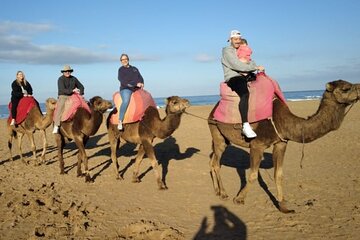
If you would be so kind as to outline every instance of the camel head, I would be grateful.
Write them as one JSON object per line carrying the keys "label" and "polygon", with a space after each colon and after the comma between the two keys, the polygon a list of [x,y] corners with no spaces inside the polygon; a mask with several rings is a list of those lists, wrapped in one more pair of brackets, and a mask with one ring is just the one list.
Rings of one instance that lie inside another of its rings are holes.
{"label": "camel head", "polygon": [[168,97],[165,101],[166,105],[166,112],[167,114],[172,113],[183,113],[190,105],[189,101],[186,99],[181,98],[177,96],[170,96],[172,97]]}
{"label": "camel head", "polygon": [[340,103],[349,105],[355,102],[360,99],[360,84],[353,84],[343,80],[335,80],[337,81],[330,82],[326,84],[326,93],[332,93],[333,97],[337,100],[336,101]]}
{"label": "camel head", "polygon": [[46,110],[49,111],[54,111],[56,106],[57,100],[53,98],[48,98],[45,103],[46,106]]}
{"label": "camel head", "polygon": [[96,96],[90,99],[90,104],[94,111],[99,111],[97,112],[105,113],[108,109],[112,108],[112,103],[109,101],[105,100],[99,96]]}

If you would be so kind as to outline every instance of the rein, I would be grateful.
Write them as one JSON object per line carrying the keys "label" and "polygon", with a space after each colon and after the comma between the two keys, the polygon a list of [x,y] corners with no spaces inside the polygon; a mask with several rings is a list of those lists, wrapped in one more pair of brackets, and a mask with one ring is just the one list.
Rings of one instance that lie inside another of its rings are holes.
{"label": "rein", "polygon": [[209,120],[205,118],[194,114],[190,113],[186,111],[182,112],[184,113],[191,116],[196,117],[203,120],[207,121]]}

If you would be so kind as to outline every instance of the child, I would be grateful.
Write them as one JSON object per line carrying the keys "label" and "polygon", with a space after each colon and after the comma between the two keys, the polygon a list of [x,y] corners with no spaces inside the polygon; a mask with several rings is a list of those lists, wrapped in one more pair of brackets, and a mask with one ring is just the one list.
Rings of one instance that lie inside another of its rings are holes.
{"label": "child", "polygon": [[252,49],[248,46],[248,43],[246,39],[241,39],[239,48],[237,50],[237,55],[240,61],[245,63],[249,63],[251,60]]}

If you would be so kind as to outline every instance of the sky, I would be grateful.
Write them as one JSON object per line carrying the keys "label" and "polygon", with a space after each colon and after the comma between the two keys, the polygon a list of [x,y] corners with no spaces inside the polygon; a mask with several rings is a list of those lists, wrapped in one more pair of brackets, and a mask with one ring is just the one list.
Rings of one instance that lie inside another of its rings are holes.
{"label": "sky", "polygon": [[238,29],[253,50],[252,58],[259,65],[264,66],[268,75],[277,80],[283,91],[322,90],[327,82],[340,79],[355,83],[360,81],[360,0],[271,0],[243,1],[213,0],[199,1],[140,0],[124,1],[118,0],[34,1],[12,0],[1,2],[0,27],[0,104],[6,104],[10,101],[11,85],[18,70],[22,70],[33,87],[35,98],[42,103],[49,97],[57,97],[57,80],[64,65],[69,64],[74,70],[73,74],[85,85],[85,98],[89,99],[96,95],[110,100],[119,87],[117,74],[120,63],[119,58],[122,53],[127,53],[130,58],[130,64],[138,68],[145,81],[145,88],[155,97],[209,95],[219,94],[219,85],[223,78],[223,72],[220,60],[222,48],[228,45],[227,39],[231,30]]}

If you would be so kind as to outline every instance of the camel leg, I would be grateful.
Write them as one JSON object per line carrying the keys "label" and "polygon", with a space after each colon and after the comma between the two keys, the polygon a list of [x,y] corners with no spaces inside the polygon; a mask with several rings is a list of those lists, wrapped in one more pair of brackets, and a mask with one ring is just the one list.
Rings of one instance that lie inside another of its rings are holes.
{"label": "camel leg", "polygon": [[273,154],[274,174],[274,178],[277,190],[277,198],[279,206],[279,210],[284,213],[292,213],[296,211],[292,210],[286,209],[282,186],[283,174],[283,165],[284,157],[287,145],[288,144],[284,142],[280,142],[280,143],[275,144],[273,148]]}
{"label": "camel leg", "polygon": [[117,158],[117,146],[119,139],[120,138],[114,135],[116,134],[112,134],[111,137],[109,132],[109,140],[111,152],[111,158],[114,168],[113,168],[115,172],[116,179],[121,180],[123,180],[122,176],[120,176],[119,171],[119,164]]}
{"label": "camel leg", "polygon": [[60,174],[64,174],[65,173],[64,168],[63,151],[65,143],[64,137],[59,134],[54,134],[55,136],[55,140],[57,145],[58,157],[60,172]]}
{"label": "camel leg", "polygon": [[221,167],[220,160],[222,155],[225,150],[226,146],[225,141],[223,141],[217,143],[213,142],[213,146],[214,152],[209,164],[210,166],[212,180],[214,189],[217,196],[220,196],[220,199],[225,200],[229,199],[225,189],[223,184],[222,181],[220,173]]}
{"label": "camel leg", "polygon": [[34,134],[32,133],[26,132],[27,135],[30,141],[32,154],[33,157],[32,158],[34,162],[34,165],[36,165],[36,159],[37,161],[36,154],[36,147],[34,138]]}
{"label": "camel leg", "polygon": [[85,145],[87,141],[88,137],[84,136],[85,137],[78,136],[74,139],[79,151],[78,154],[77,177],[78,176],[82,176],[81,165],[82,160],[84,163],[85,182],[90,182],[91,180],[90,172],[88,169],[88,158],[85,151]]}
{"label": "camel leg", "polygon": [[45,156],[48,144],[47,143],[46,131],[43,129],[41,129],[40,132],[42,136],[43,140],[43,146],[42,153],[41,153],[39,165],[40,165],[45,162]]}
{"label": "camel leg", "polygon": [[8,143],[8,147],[10,155],[10,160],[13,161],[12,147],[13,143],[14,133],[12,130],[9,130],[9,136]]}
{"label": "camel leg", "polygon": [[139,175],[139,171],[140,165],[143,159],[143,157],[145,154],[144,148],[142,144],[140,144],[138,151],[138,153],[135,160],[135,169],[134,169],[132,182],[136,183],[140,182],[140,180],[138,176]]}
{"label": "camel leg", "polygon": [[209,163],[210,167],[210,172],[214,189],[217,196],[221,196],[219,198],[224,200],[228,199],[228,196],[223,185],[220,173],[221,167],[220,160],[224,151],[225,151],[226,147],[225,139],[221,133],[220,132],[216,125],[209,125],[210,130],[212,137],[212,148],[213,150],[212,157]]}
{"label": "camel leg", "polygon": [[159,165],[156,158],[153,147],[150,141],[145,140],[141,142],[143,146],[146,154],[150,160],[153,168],[156,179],[158,186],[159,190],[163,190],[167,189],[166,185],[164,184],[160,175],[159,166]]}
{"label": "camel leg", "polygon": [[28,162],[24,160],[22,150],[22,142],[24,134],[22,133],[18,133],[18,139],[17,137],[18,143],[19,152],[20,154],[20,158],[23,163],[28,164]]}
{"label": "camel leg", "polygon": [[258,173],[261,161],[265,148],[260,146],[254,147],[255,144],[252,144],[250,148],[250,172],[245,187],[240,191],[239,195],[234,198],[233,201],[236,204],[243,204],[245,203],[245,199],[250,187],[258,178]]}

